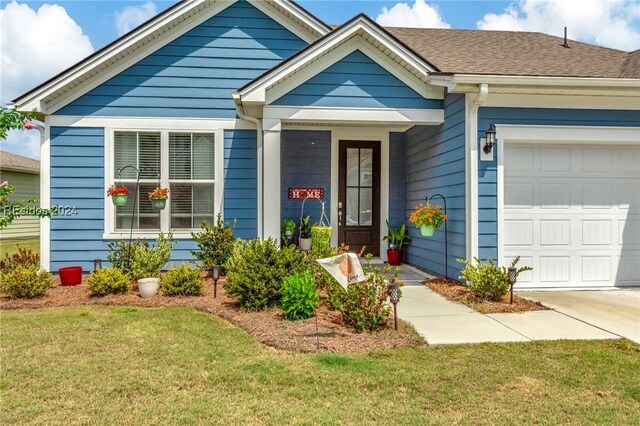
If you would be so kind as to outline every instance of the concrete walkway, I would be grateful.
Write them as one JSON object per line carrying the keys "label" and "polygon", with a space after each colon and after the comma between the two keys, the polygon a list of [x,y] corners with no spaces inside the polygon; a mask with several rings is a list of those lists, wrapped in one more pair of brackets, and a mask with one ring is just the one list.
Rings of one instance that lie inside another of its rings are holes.
{"label": "concrete walkway", "polygon": [[519,314],[505,313],[485,315],[463,305],[449,301],[425,286],[418,280],[410,280],[402,290],[403,296],[398,306],[398,314],[400,318],[412,324],[430,345],[496,342],[523,342],[537,340],[578,339],[614,339],[618,336],[553,310],[528,312]]}

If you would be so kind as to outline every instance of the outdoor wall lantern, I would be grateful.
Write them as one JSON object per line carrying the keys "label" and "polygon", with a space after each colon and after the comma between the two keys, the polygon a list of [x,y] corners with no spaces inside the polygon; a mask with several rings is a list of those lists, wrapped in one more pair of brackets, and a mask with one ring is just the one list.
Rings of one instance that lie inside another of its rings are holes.
{"label": "outdoor wall lantern", "polygon": [[94,259],[93,264],[94,262],[94,271],[97,271],[102,268],[102,264],[101,259]]}
{"label": "outdoor wall lantern", "polygon": [[399,284],[395,283],[388,285],[388,290],[390,302],[394,305],[394,329],[397,330],[398,328],[397,305],[400,299],[399,292]]}
{"label": "outdoor wall lantern", "polygon": [[513,287],[517,280],[517,269],[514,267],[509,267],[508,270],[508,282],[510,286],[510,304],[514,303],[513,302]]}
{"label": "outdoor wall lantern", "polygon": [[489,127],[485,132],[486,136],[485,142],[483,148],[483,152],[486,154],[490,154],[496,142],[496,130],[495,126],[492,122]]}
{"label": "outdoor wall lantern", "polygon": [[219,265],[214,265],[212,268],[212,277],[214,281],[214,298],[217,298],[217,283],[220,277],[220,275],[221,269]]}

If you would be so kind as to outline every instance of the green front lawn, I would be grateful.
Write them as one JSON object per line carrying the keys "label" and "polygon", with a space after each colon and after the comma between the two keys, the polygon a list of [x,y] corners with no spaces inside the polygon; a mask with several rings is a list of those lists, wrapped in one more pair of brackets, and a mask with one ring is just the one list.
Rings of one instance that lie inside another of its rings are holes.
{"label": "green front lawn", "polygon": [[624,341],[549,342],[473,345],[391,350],[356,356],[331,354],[306,355],[281,352],[260,345],[246,332],[211,315],[186,308],[77,307],[0,312],[2,376],[0,380],[0,422],[30,424],[157,423],[194,424],[352,424],[501,423],[640,424],[640,347]]}
{"label": "green front lawn", "polygon": [[0,240],[0,255],[3,259],[6,253],[12,254],[18,252],[18,248],[27,248],[32,249],[35,253],[39,253],[40,249],[39,245],[40,243],[39,238],[34,238],[32,239],[16,239]]}

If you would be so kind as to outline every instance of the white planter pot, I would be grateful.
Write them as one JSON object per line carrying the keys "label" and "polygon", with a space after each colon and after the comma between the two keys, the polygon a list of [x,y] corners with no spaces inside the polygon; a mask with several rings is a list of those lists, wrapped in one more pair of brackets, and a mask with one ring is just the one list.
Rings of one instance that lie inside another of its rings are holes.
{"label": "white planter pot", "polygon": [[158,293],[159,285],[159,278],[144,278],[137,280],[137,282],[140,296],[143,298],[150,298],[154,296]]}
{"label": "white planter pot", "polygon": [[311,249],[311,238],[300,238],[299,241],[299,247],[301,250],[308,251]]}

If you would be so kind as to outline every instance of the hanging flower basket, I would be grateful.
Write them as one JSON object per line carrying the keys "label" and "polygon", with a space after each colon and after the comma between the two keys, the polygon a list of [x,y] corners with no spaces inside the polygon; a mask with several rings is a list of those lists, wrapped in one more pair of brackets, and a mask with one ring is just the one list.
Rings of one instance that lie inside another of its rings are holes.
{"label": "hanging flower basket", "polygon": [[128,188],[121,184],[122,185],[115,185],[110,187],[107,191],[107,196],[111,196],[112,202],[115,206],[122,206],[126,205],[128,200],[128,196],[130,192]]}
{"label": "hanging flower basket", "polygon": [[169,189],[167,188],[158,187],[152,192],[148,193],[149,200],[151,201],[154,210],[163,210],[166,206],[166,200],[168,199]]}
{"label": "hanging flower basket", "polygon": [[434,207],[429,204],[425,205],[419,204],[410,216],[409,221],[416,224],[416,225],[420,230],[422,236],[433,236],[434,232],[447,220],[447,216],[442,212],[440,204]]}

